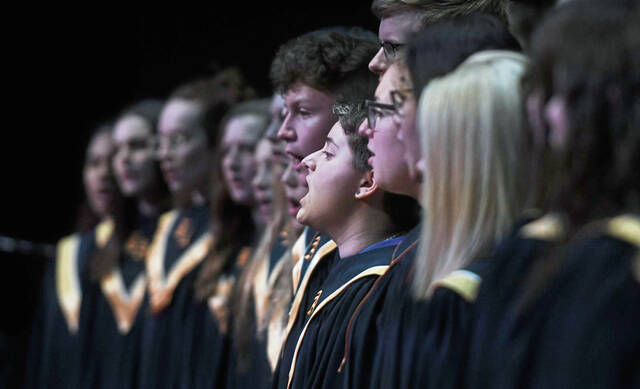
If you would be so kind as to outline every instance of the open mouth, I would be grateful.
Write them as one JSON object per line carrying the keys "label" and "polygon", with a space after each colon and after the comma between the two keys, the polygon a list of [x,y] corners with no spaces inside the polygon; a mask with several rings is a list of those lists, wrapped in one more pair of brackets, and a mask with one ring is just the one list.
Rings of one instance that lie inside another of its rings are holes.
{"label": "open mouth", "polygon": [[293,198],[287,198],[288,206],[289,215],[295,218],[301,206],[299,201]]}

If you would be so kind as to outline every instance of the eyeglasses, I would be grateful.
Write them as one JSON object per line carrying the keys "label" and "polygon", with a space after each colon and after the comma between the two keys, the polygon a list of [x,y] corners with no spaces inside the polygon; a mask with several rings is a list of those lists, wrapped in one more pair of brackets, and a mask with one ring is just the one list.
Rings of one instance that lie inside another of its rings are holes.
{"label": "eyeglasses", "polygon": [[392,90],[390,93],[392,104],[395,108],[398,115],[403,116],[404,114],[404,104],[407,99],[407,93],[413,93],[413,89],[402,89],[400,90]]}
{"label": "eyeglasses", "polygon": [[377,119],[386,116],[396,113],[396,107],[392,104],[386,104],[371,100],[365,100],[365,106],[367,113],[368,128],[372,130],[375,129]]}
{"label": "eyeglasses", "polygon": [[382,47],[385,57],[388,60],[392,60],[396,59],[400,48],[406,45],[405,44],[399,43],[384,42],[380,42],[380,46]]}
{"label": "eyeglasses", "polygon": [[365,107],[367,111],[367,115],[368,127],[373,130],[375,127],[377,119],[386,116],[396,114],[400,116],[404,116],[404,104],[407,98],[408,97],[404,94],[413,91],[410,89],[406,89],[402,90],[394,90],[390,92],[391,100],[392,104],[386,104],[371,100],[365,100]]}

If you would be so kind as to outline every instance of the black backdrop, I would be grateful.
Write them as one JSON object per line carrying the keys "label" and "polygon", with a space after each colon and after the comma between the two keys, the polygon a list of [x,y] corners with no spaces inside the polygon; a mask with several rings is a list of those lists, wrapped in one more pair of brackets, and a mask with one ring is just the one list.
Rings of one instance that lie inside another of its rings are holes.
{"label": "black backdrop", "polygon": [[0,234],[38,241],[53,242],[62,236],[72,232],[77,204],[82,200],[81,169],[83,151],[90,131],[97,123],[114,115],[127,104],[144,97],[164,97],[179,83],[206,74],[212,61],[221,66],[238,65],[264,97],[270,95],[268,69],[276,49],[285,41],[310,30],[333,25],[358,25],[377,33],[378,20],[370,13],[370,1],[345,1],[300,2],[289,5],[283,2],[213,2],[207,7],[181,5],[142,7],[103,5],[33,7],[13,16],[15,24],[9,36],[10,55],[5,59],[12,69],[5,72],[6,82],[15,84],[14,88],[4,90],[12,105],[6,105],[1,155],[3,168]]}

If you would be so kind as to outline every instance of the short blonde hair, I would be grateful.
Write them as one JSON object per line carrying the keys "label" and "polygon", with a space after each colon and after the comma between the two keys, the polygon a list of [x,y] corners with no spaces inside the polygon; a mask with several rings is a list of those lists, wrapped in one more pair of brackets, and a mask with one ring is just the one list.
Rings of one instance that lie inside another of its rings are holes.
{"label": "short blonde hair", "polygon": [[523,199],[518,177],[520,160],[519,147],[523,137],[520,80],[525,70],[526,60],[524,56],[511,51],[484,51],[471,56],[449,75],[433,80],[423,91],[419,101],[418,124],[425,164],[422,203],[425,209],[414,280],[414,291],[417,298],[428,298],[433,291],[434,284],[452,272],[466,266],[484,250],[496,243],[509,229],[522,209]]}

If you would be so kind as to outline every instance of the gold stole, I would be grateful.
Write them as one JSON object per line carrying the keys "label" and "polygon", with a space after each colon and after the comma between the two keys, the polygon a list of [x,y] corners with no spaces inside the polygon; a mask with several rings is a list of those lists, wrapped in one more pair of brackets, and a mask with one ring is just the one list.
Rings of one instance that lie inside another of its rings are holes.
{"label": "gold stole", "polygon": [[126,289],[121,270],[117,265],[110,273],[101,280],[101,288],[103,293],[111,307],[117,323],[119,333],[123,334],[127,334],[133,325],[138,311],[143,301],[146,287],[146,277],[144,273],[139,275],[135,280],[131,288],[131,294]]}
{"label": "gold stole", "polygon": [[[78,332],[80,310],[82,299],[82,293],[81,284],[78,271],[78,252],[81,238],[81,234],[74,234],[60,240],[57,246],[56,265],[56,289],[59,305],[67,323],[69,331],[74,334]],[[113,223],[110,221],[106,221],[99,224],[94,230],[97,247],[102,247],[108,240],[113,230]]]}
{"label": "gold stole", "polygon": [[482,280],[480,276],[468,270],[456,270],[441,280],[434,283],[434,289],[442,287],[452,290],[467,301],[471,303],[475,301]]}
{"label": "gold stole", "polygon": [[[329,240],[317,251],[311,261],[296,293],[289,313],[289,317],[283,340],[286,341],[293,326],[302,302],[303,297],[311,275],[318,264],[321,260],[323,258],[337,248],[336,244],[333,240]],[[300,264],[303,261],[299,261]]]}
{"label": "gold stole", "polygon": [[354,277],[328,296],[313,310],[298,339],[289,371],[289,373],[287,389],[289,389],[294,375],[297,357],[306,332],[310,323],[317,314],[329,303],[344,291],[349,286],[356,281],[363,278],[371,276],[381,276],[388,269],[388,265],[383,265],[381,266],[374,266],[365,270]]}
{"label": "gold stole", "polygon": [[169,237],[169,232],[178,216],[178,210],[173,210],[162,215],[159,220],[157,229],[146,260],[146,269],[149,280],[150,307],[152,312],[156,314],[162,311],[171,302],[174,290],[183,278],[187,274],[203,260],[207,253],[212,243],[213,239],[210,231],[205,232],[200,238],[191,244],[169,271],[168,275],[165,278],[164,257]]}
{"label": "gold stole", "polygon": [[[640,248],[640,219],[634,215],[623,215],[613,219],[608,223],[607,228],[608,232],[613,236],[628,243]],[[637,253],[631,263],[631,271],[636,281],[640,283],[640,253]]]}
{"label": "gold stole", "polygon": [[[217,321],[221,333],[226,334],[228,329],[228,317],[229,315],[228,302],[236,280],[236,275],[232,273],[228,275],[221,275],[217,282],[215,293],[207,300],[208,306],[211,312]],[[243,247],[237,256],[235,262],[237,267],[241,267],[245,266],[251,255],[251,247]]]}
{"label": "gold stole", "polygon": [[300,277],[303,261],[301,260],[305,254],[306,246],[306,236],[309,229],[305,228],[294,244],[292,248],[292,259],[294,266],[292,270],[293,286],[293,293],[295,293],[298,287],[300,281]]}

